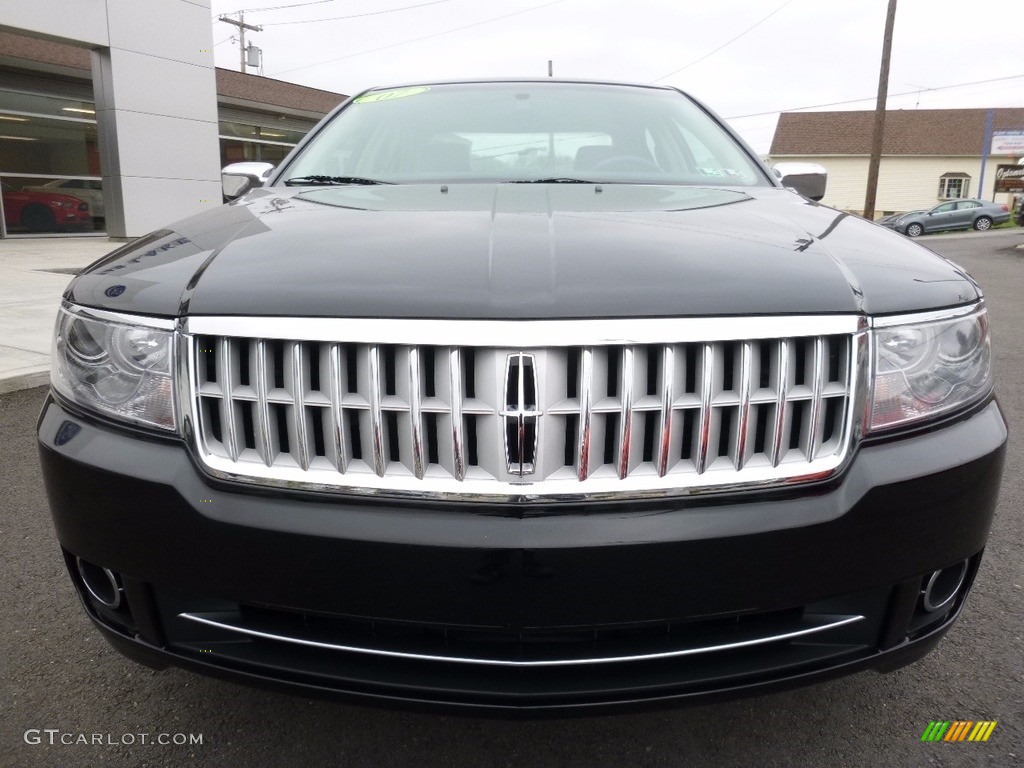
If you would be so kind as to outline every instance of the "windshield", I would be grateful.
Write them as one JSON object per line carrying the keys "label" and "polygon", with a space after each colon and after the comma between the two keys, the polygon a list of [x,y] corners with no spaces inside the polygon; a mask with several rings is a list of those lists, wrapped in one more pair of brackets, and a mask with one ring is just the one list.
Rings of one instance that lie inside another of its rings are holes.
{"label": "windshield", "polygon": [[347,183],[349,179],[395,183],[438,182],[571,182],[575,181],[728,186],[768,186],[764,173],[718,124],[686,97],[673,90],[592,84],[514,82],[420,86],[371,91],[357,98],[331,120],[286,168],[281,178],[302,184]]}

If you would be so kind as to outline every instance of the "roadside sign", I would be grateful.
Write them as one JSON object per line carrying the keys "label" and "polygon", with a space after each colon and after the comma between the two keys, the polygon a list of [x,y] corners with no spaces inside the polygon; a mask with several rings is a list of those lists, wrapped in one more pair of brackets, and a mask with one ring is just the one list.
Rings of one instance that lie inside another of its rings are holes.
{"label": "roadside sign", "polygon": [[1009,155],[1024,156],[1024,130],[1016,131],[996,131],[992,133],[991,150],[990,154],[995,155]]}
{"label": "roadside sign", "polygon": [[994,192],[998,193],[1002,192],[1015,194],[1024,193],[1024,166],[1018,165],[1001,164],[997,166],[995,179]]}

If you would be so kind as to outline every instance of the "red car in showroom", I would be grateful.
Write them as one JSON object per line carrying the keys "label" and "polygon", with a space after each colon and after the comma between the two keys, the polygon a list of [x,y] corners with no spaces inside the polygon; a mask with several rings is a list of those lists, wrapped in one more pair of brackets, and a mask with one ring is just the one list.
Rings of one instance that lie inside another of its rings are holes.
{"label": "red car in showroom", "polygon": [[2,197],[4,221],[7,227],[22,228],[35,232],[72,227],[79,228],[88,227],[93,222],[88,203],[76,197],[61,193],[21,190],[16,190],[7,183],[2,183]]}

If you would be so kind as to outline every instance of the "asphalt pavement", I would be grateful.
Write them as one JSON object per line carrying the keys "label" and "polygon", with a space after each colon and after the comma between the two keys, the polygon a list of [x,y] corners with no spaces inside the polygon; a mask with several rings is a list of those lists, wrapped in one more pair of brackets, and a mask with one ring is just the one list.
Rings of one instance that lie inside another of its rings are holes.
{"label": "asphalt pavement", "polygon": [[[913,666],[888,675],[866,673],[801,690],[708,706],[594,718],[519,721],[476,719],[358,707],[247,688],[175,670],[155,672],[132,663],[108,647],[86,619],[68,580],[53,532],[36,458],[34,423],[45,392],[41,387],[0,396],[0,585],[0,766],[308,766],[587,766],[845,767],[850,766],[1024,766],[1024,535],[1021,431],[1024,427],[1024,254],[1024,232],[1018,230],[979,237],[923,238],[922,242],[968,268],[986,290],[994,329],[998,390],[1011,430],[1007,469],[993,532],[974,590],[960,619],[935,652]],[[997,726],[986,743],[924,743],[919,740],[930,720],[997,720]]]}

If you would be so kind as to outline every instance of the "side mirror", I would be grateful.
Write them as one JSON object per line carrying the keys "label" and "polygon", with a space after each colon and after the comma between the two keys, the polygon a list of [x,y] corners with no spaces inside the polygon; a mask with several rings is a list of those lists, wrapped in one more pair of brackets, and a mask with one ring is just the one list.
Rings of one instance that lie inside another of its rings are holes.
{"label": "side mirror", "polygon": [[222,193],[225,202],[230,202],[241,197],[253,188],[260,187],[264,184],[274,170],[274,166],[268,163],[256,162],[242,162],[229,165],[222,169]]}
{"label": "side mirror", "polygon": [[773,166],[772,171],[784,186],[813,201],[819,201],[824,197],[827,180],[827,170],[821,165],[810,163],[796,162],[792,163],[780,163]]}

